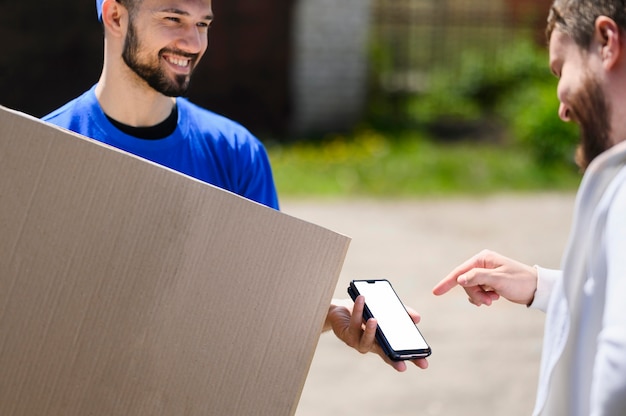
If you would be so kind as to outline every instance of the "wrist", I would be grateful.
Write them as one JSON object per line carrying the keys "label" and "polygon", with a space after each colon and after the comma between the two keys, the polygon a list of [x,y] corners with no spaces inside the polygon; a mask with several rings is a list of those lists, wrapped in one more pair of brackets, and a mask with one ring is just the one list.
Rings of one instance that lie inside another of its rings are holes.
{"label": "wrist", "polygon": [[538,271],[537,266],[533,266],[531,267],[530,268],[530,272],[532,276],[532,280],[534,288],[533,287],[532,292],[530,298],[526,301],[526,306],[529,307],[533,304],[537,290],[538,284]]}

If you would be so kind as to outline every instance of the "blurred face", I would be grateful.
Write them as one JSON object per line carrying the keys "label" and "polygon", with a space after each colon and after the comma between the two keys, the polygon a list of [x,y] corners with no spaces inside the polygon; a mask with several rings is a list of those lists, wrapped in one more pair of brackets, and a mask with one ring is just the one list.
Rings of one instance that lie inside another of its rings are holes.
{"label": "blurred face", "polygon": [[590,55],[578,47],[571,37],[555,29],[550,40],[550,67],[552,71],[559,79],[557,94],[560,101],[559,115],[562,120],[575,122],[580,126],[581,140],[577,155],[577,162],[581,168],[585,169],[592,160],[610,147],[610,110],[603,90],[590,64]]}
{"label": "blurred face", "polygon": [[167,96],[179,96],[185,94],[188,89],[192,72],[208,46],[208,31],[212,18],[211,0],[143,0],[136,11],[130,18],[122,56],[127,66],[153,89]]}

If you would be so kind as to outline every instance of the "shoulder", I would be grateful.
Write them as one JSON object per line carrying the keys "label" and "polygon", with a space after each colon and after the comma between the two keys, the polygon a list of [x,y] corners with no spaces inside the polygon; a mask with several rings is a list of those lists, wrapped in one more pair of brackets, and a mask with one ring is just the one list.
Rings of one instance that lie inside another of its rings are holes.
{"label": "shoulder", "polygon": [[225,140],[234,145],[240,145],[247,144],[260,145],[260,141],[245,127],[239,123],[229,118],[197,105],[185,99],[178,99],[177,104],[179,108],[179,113],[182,120],[187,120],[188,127],[191,131],[199,133],[206,137],[211,137],[216,140]]}
{"label": "shoulder", "polygon": [[624,164],[614,178],[609,188],[609,196],[610,200],[609,207],[609,215],[613,216],[614,221],[616,219],[626,224],[626,215],[623,214],[626,210],[626,163]]}
{"label": "shoulder", "polygon": [[69,128],[72,123],[83,117],[87,117],[93,113],[93,106],[92,99],[90,99],[90,95],[91,91],[88,91],[68,102],[55,110],[44,116],[42,120],[50,123]]}

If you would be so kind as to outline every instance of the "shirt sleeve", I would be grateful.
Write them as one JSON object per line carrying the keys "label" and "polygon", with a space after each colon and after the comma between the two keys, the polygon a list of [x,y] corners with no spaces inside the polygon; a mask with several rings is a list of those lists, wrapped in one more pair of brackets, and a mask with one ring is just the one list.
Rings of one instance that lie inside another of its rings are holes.
{"label": "shirt sleeve", "polygon": [[529,307],[546,312],[551,294],[555,283],[557,280],[562,278],[562,270],[547,269],[536,265],[535,267],[538,272],[537,288],[534,297],[533,301],[529,306]]}
{"label": "shirt sleeve", "polygon": [[279,210],[279,205],[277,192],[269,159],[266,149],[256,137],[251,135],[249,151],[249,158],[250,162],[247,171],[241,176],[241,180],[239,184],[240,189],[238,193],[247,198],[258,202],[274,209]]}

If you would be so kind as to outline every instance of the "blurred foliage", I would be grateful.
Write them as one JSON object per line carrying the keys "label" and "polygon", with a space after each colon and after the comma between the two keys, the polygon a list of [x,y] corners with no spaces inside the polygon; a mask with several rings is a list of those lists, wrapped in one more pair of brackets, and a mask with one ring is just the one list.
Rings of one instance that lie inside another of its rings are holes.
{"label": "blurred foliage", "polygon": [[495,146],[491,143],[466,141],[444,142],[433,140],[427,135],[416,130],[399,133],[386,133],[362,127],[350,135],[330,135],[318,142],[305,141],[288,145],[267,145],[279,194],[283,196],[344,196],[366,196],[403,197],[455,195],[460,194],[479,195],[500,192],[518,191],[575,190],[581,177],[568,166],[558,165],[538,167],[531,153],[518,144],[502,144]]}
{"label": "blurred foliage", "polygon": [[[442,66],[432,69],[421,75],[425,80],[422,87],[405,90],[385,91],[374,86],[367,119],[371,126],[384,130],[418,129],[429,133],[438,140],[453,140],[466,139],[499,142],[503,140],[521,143],[534,157],[539,165],[564,164],[573,168],[573,152],[578,139],[578,127],[564,123],[558,118],[557,81],[549,71],[547,51],[530,41],[518,40],[492,54],[480,49],[469,49],[461,51],[458,67]],[[384,71],[389,60],[379,48],[374,48],[373,59],[375,71]]]}
{"label": "blurred foliage", "polygon": [[573,153],[579,136],[576,125],[562,122],[558,117],[557,80],[549,71],[547,52],[530,41],[517,41],[495,54],[488,55],[482,50],[465,50],[457,57],[458,65],[440,67],[420,73],[401,73],[400,80],[387,77],[392,60],[384,48],[375,48],[373,62],[380,76],[372,86],[368,116],[363,127],[349,134],[333,134],[314,140],[309,139],[286,146],[268,146],[279,194],[285,196],[359,196],[412,196],[466,194],[477,195],[497,192],[558,190],[573,191],[579,184],[580,174],[573,161]]}
{"label": "blurred foliage", "polygon": [[575,149],[579,139],[579,128],[573,123],[565,123],[557,116],[559,104],[555,96],[556,87],[555,82],[544,83],[538,80],[529,84],[526,88],[522,88],[515,94],[511,94],[510,98],[502,103],[500,114],[509,124],[509,129],[514,138],[524,145],[534,156],[535,161],[540,165],[573,164]]}

